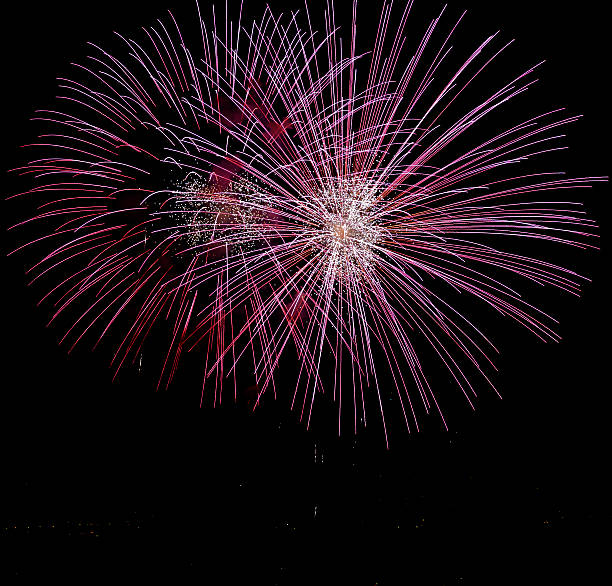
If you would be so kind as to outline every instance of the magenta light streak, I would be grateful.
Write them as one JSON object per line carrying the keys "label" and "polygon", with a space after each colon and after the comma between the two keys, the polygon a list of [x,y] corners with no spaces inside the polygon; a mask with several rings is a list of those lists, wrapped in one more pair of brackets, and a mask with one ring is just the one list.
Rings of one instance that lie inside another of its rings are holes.
{"label": "magenta light streak", "polygon": [[[311,25],[312,7],[297,15],[277,15],[268,7],[257,21],[246,22],[241,6],[237,21],[220,22],[218,15],[200,19],[202,38],[188,46],[172,15],[134,40],[118,35],[122,48],[109,52],[91,44],[91,55],[74,69],[74,78],[59,80],[58,109],[39,111],[37,118],[50,130],[29,146],[37,155],[16,171],[33,179],[26,195],[38,201],[38,212],[17,225],[39,232],[25,245],[41,251],[39,261],[28,271],[36,281],[57,277],[45,298],[54,302],[53,320],[66,312],[73,316],[63,339],[72,346],[93,331],[96,345],[114,329],[123,333],[113,359],[115,371],[142,358],[143,345],[157,323],[169,324],[168,348],[160,360],[159,385],[169,385],[184,352],[201,351],[203,379],[202,403],[210,392],[213,404],[221,403],[223,386],[232,384],[237,397],[237,367],[244,362],[254,374],[259,402],[263,393],[288,393],[299,416],[309,425],[316,396],[326,394],[338,407],[338,432],[345,409],[355,433],[374,407],[388,436],[386,410],[395,403],[408,430],[417,430],[419,413],[437,411],[444,422],[439,391],[430,384],[421,349],[424,341],[472,407],[476,396],[475,374],[490,387],[496,347],[462,306],[444,295],[447,289],[467,294],[545,340],[557,340],[554,319],[530,303],[522,287],[530,282],[578,295],[583,276],[538,256],[538,241],[585,249],[594,248],[595,225],[569,196],[604,177],[568,178],[556,168],[544,167],[542,155],[564,148],[562,128],[578,119],[560,109],[533,113],[529,118],[500,127],[498,110],[511,112],[512,101],[533,86],[535,65],[495,88],[480,81],[512,47],[495,33],[476,43],[461,39],[464,14],[454,21],[441,13],[429,23],[411,22],[411,3],[399,11],[384,3],[374,41],[368,47],[361,44],[357,4],[349,22],[340,23],[329,0],[322,31]],[[287,362],[296,380],[274,380]],[[471,88],[478,87],[481,98],[475,101]]]}

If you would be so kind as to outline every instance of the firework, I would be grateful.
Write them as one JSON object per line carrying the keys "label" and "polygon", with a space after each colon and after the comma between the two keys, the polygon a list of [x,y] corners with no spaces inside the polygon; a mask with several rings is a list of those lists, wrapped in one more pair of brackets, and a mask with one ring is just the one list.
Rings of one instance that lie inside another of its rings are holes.
{"label": "firework", "polygon": [[96,46],[70,79],[60,79],[59,107],[36,115],[51,130],[34,145],[37,154],[20,172],[35,179],[28,196],[37,198],[38,212],[21,224],[36,224],[41,234],[26,244],[48,249],[30,270],[34,281],[55,279],[46,296],[55,307],[52,321],[65,313],[73,317],[63,339],[72,347],[88,334],[98,343],[113,329],[122,332],[113,360],[115,371],[142,358],[144,344],[160,322],[169,326],[167,349],[161,361],[160,386],[169,384],[185,351],[201,352],[204,398],[218,404],[225,386],[238,390],[237,365],[249,362],[259,395],[278,392],[278,370],[288,361],[296,375],[290,386],[283,376],[282,393],[292,393],[292,405],[309,424],[316,396],[327,396],[338,405],[338,431],[349,421],[356,432],[373,405],[387,431],[385,412],[395,405],[409,430],[418,428],[419,412],[442,411],[423,361],[423,347],[441,363],[472,406],[475,396],[474,373],[489,385],[495,349],[456,293],[465,293],[545,339],[557,340],[553,320],[518,291],[529,282],[577,294],[583,276],[532,253],[538,240],[589,249],[595,226],[577,203],[557,201],[560,193],[590,186],[598,177],[568,178],[555,170],[538,168],[539,156],[562,148],[560,128],[578,119],[559,110],[545,111],[500,126],[498,111],[533,85],[535,66],[495,87],[479,83],[511,45],[492,35],[464,51],[451,46],[459,38],[463,17],[454,20],[441,14],[422,28],[422,36],[409,35],[411,4],[394,13],[384,4],[372,46],[359,45],[357,6],[348,22],[338,24],[331,2],[318,32],[307,4],[302,14],[275,15],[268,7],[257,21],[237,19],[199,18],[202,37],[189,47],[172,15],[134,40],[119,36],[120,46],[111,52]]}

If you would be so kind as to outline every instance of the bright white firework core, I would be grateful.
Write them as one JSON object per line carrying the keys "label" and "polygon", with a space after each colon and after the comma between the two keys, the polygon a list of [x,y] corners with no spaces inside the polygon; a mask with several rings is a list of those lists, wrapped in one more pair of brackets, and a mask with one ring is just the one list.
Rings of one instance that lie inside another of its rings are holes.
{"label": "bright white firework core", "polygon": [[328,256],[328,273],[337,277],[344,276],[357,277],[372,265],[376,257],[375,250],[383,235],[383,230],[376,220],[374,213],[376,193],[367,183],[354,180],[342,180],[322,193],[322,201],[326,203],[323,246]]}

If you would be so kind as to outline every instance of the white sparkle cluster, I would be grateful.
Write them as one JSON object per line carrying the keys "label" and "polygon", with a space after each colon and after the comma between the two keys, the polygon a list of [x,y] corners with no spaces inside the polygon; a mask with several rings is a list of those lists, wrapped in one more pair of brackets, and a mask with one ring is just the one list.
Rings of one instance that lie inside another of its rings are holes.
{"label": "white sparkle cluster", "polygon": [[327,256],[327,273],[337,277],[358,278],[360,274],[369,269],[376,260],[376,249],[384,235],[384,231],[377,221],[375,213],[377,198],[377,192],[369,183],[352,178],[339,180],[321,193],[321,201],[324,207],[323,234],[321,238],[321,245]]}

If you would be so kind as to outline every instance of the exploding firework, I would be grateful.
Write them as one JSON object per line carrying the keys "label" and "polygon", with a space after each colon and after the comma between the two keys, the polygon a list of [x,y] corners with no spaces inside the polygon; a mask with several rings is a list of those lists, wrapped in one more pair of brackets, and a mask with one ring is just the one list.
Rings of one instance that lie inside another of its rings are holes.
{"label": "exploding firework", "polygon": [[[115,370],[141,359],[144,345],[160,323],[169,327],[167,350],[161,358],[160,386],[170,383],[185,352],[201,352],[204,399],[220,402],[224,386],[238,390],[237,365],[248,362],[259,394],[288,392],[300,417],[309,424],[316,396],[329,396],[338,406],[338,430],[346,424],[356,431],[373,405],[386,429],[385,411],[395,406],[409,430],[418,428],[419,412],[442,411],[423,360],[423,348],[438,359],[471,405],[476,395],[473,373],[492,386],[488,373],[496,350],[455,294],[466,293],[545,339],[557,340],[553,320],[517,292],[522,283],[548,285],[577,295],[582,276],[532,253],[538,240],[588,249],[595,228],[577,203],[552,201],[549,195],[589,186],[600,177],[568,178],[559,172],[537,169],[538,156],[561,148],[559,129],[579,118],[548,110],[500,127],[498,112],[533,85],[535,66],[495,87],[480,85],[477,100],[473,89],[511,45],[491,35],[465,53],[451,47],[464,16],[446,21],[444,13],[430,21],[417,41],[408,31],[411,2],[396,14],[385,3],[371,47],[358,44],[356,5],[344,36],[330,2],[318,32],[307,4],[301,14],[276,15],[267,7],[259,19],[246,22],[241,7],[236,19],[198,18],[202,38],[188,46],[172,15],[134,40],[121,35],[113,52],[96,46],[70,79],[60,79],[59,108],[37,112],[48,129],[33,146],[38,155],[18,171],[35,181],[26,194],[37,201],[37,212],[19,225],[36,225],[40,233],[23,246],[48,247],[30,271],[33,281],[54,280],[45,297],[55,306],[52,321],[67,313],[72,320],[62,339],[72,347],[88,335],[99,343],[112,329],[122,334],[112,360]],[[297,365],[293,382],[275,380],[283,363]]]}

